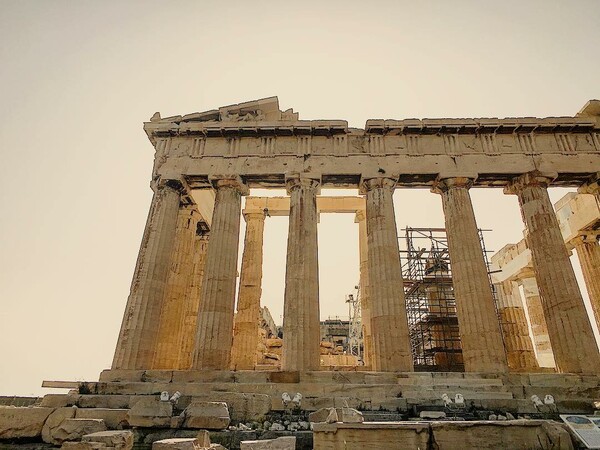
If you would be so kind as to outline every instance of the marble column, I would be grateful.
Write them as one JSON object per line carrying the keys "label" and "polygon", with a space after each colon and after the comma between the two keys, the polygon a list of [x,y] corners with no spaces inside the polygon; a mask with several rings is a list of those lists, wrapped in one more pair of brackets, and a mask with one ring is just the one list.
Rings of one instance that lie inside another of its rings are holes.
{"label": "marble column", "polygon": [[177,369],[179,358],[183,312],[187,300],[185,296],[193,267],[194,248],[197,226],[200,216],[194,204],[180,207],[176,232],[175,244],[171,259],[168,278],[158,326],[156,348],[153,363],[153,369]]}
{"label": "marble column", "polygon": [[363,339],[363,360],[365,366],[370,366],[372,357],[372,339],[371,320],[370,301],[369,286],[368,255],[366,215],[366,210],[360,210],[356,212],[355,221],[359,226],[359,242],[360,272],[360,290],[361,312]]}
{"label": "marble column", "polygon": [[166,180],[153,186],[154,193],[138,257],[131,287],[111,369],[150,369],[152,366],[159,322],[169,270],[171,255],[174,247],[182,186],[177,180]]}
{"label": "marble column", "polygon": [[523,275],[517,282],[522,286],[528,315],[531,328],[532,338],[539,367],[546,367],[555,368],[556,366],[548,332],[548,330],[540,296],[535,276],[532,273],[528,276]]}
{"label": "marble column", "polygon": [[246,228],[240,280],[238,294],[237,312],[234,323],[234,332],[231,363],[232,370],[253,370],[257,362],[257,349],[259,342],[259,331],[261,311],[261,306],[260,308],[263,258],[263,239],[265,219],[265,211],[248,211],[243,214],[246,221]]}
{"label": "marble column", "polygon": [[598,230],[587,234],[583,234],[571,242],[574,246],[578,257],[587,289],[589,298],[595,318],[597,324],[600,328],[600,246],[598,242]]}
{"label": "marble column", "polygon": [[470,372],[506,372],[507,364],[500,326],[496,311],[487,268],[469,192],[472,182],[470,178],[446,178],[437,182],[433,192],[441,194],[443,207],[454,290],[465,371]]}
{"label": "marble column", "polygon": [[375,371],[391,372],[402,371],[413,371],[413,362],[410,343],[398,242],[398,237],[394,212],[393,195],[396,180],[389,178],[372,178],[361,181],[361,193],[366,194],[366,207],[369,289],[371,320],[372,346],[371,369]]}
{"label": "marble column", "polygon": [[241,209],[241,195],[248,195],[248,189],[238,177],[222,177],[211,180],[216,191],[215,204],[212,220],[210,239],[207,252],[201,292],[201,301],[199,306],[193,366],[197,370],[204,369],[229,370],[232,344],[236,281]]}
{"label": "marble column", "polygon": [[287,176],[286,181],[287,190],[290,197],[290,205],[284,302],[282,366],[283,371],[303,371],[320,370],[320,334],[317,225],[318,217],[316,203],[316,197],[319,185],[319,180],[297,176]]}
{"label": "marble column", "polygon": [[533,268],[541,296],[542,303],[557,368],[560,372],[583,373],[600,373],[600,357],[591,326],[559,226],[554,209],[548,195],[547,188],[554,177],[538,172],[531,172],[515,178],[506,189],[507,193],[517,194],[523,219],[526,226],[526,237],[532,256]]}
{"label": "marble column", "polygon": [[529,331],[526,315],[520,293],[518,284],[513,281],[507,280],[496,285],[496,289],[501,327],[503,333],[508,365],[509,369],[516,371],[531,372],[539,368]]}
{"label": "marble column", "polygon": [[192,273],[189,280],[184,298],[185,302],[181,318],[181,331],[179,346],[179,354],[177,366],[177,370],[188,370],[192,368],[196,330],[199,306],[201,299],[201,291],[209,239],[209,231],[198,229],[194,241],[193,259],[192,266]]}

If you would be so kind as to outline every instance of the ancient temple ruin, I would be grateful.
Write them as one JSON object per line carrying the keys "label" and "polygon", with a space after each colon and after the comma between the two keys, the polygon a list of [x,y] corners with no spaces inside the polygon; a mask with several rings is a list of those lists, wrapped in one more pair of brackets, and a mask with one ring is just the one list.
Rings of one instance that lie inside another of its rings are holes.
{"label": "ancient temple ruin", "polygon": [[[353,207],[362,230],[361,275],[367,361],[365,369],[382,372],[409,372],[413,370],[392,195],[397,188],[429,187],[442,198],[465,372],[507,372],[506,352],[495,310],[469,193],[471,187],[499,188],[518,197],[527,231],[534,272],[545,303],[544,313],[558,371],[572,373],[597,373],[600,369],[600,353],[589,350],[594,337],[547,191],[548,186],[575,186],[594,192],[599,161],[598,102],[590,102],[576,117],[488,119],[367,120],[365,130],[350,129],[345,121],[301,120],[293,110],[280,111],[276,97],[200,113],[163,118],[157,112],[144,128],[156,150],[152,187],[155,192],[112,367],[113,371],[154,369],[171,370],[229,370],[233,362],[238,369],[252,369],[262,280],[262,239],[266,207],[249,201],[243,213],[247,226],[240,282],[238,319],[234,330],[236,268],[242,199],[252,187],[288,189],[289,198],[280,200],[290,212],[284,314],[283,372],[319,370],[319,312],[317,230],[317,199],[320,187],[358,187],[364,198],[364,208]],[[168,270],[175,263],[180,270]]]}

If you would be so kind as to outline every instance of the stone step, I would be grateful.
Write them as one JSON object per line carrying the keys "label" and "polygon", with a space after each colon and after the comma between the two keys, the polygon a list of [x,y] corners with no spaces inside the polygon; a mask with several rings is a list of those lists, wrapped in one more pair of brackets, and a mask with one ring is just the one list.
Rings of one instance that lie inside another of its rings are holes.
{"label": "stone step", "polygon": [[503,391],[505,392],[510,390],[509,388],[503,385],[482,385],[478,386],[468,385],[440,385],[418,386],[406,386],[402,387],[401,391],[404,392],[419,391],[423,390],[432,391],[461,390],[467,391],[486,392]]}
{"label": "stone step", "polygon": [[[454,395],[458,393],[462,394],[466,402],[477,399],[514,399],[512,392],[504,392],[500,391],[496,392],[469,392],[457,390],[445,392],[451,399],[454,399]],[[441,399],[441,396],[444,392],[432,391],[425,391],[416,391],[404,393],[403,398],[411,400],[417,400]]]}
{"label": "stone step", "polygon": [[397,384],[404,386],[419,386],[452,385],[470,385],[477,386],[482,385],[499,386],[503,385],[503,380],[499,378],[460,378],[426,378],[422,379],[412,378],[398,378]]}
{"label": "stone step", "polygon": [[402,397],[413,396],[418,396],[424,393],[429,393],[440,396],[445,393],[450,394],[460,393],[464,395],[473,394],[489,394],[491,395],[497,393],[509,393],[513,396],[513,391],[504,387],[496,387],[476,389],[457,386],[448,386],[450,387],[438,386],[440,387],[416,389],[404,389],[400,392]]}

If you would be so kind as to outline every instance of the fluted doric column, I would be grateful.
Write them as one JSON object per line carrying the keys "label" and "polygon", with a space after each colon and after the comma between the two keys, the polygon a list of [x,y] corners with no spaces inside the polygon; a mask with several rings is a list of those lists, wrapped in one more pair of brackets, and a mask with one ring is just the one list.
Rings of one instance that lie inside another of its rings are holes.
{"label": "fluted doric column", "polygon": [[174,180],[167,180],[153,186],[154,193],[137,261],[136,266],[112,365],[112,369],[150,369],[152,366],[158,327],[169,270],[171,255],[175,244],[176,228],[182,189],[181,183]]}
{"label": "fluted doric column", "polygon": [[210,239],[207,252],[198,315],[193,367],[195,369],[206,369],[225,370],[229,369],[232,343],[234,310],[241,209],[241,196],[248,194],[248,189],[238,177],[221,177],[212,180],[216,192]]}
{"label": "fluted doric column", "polygon": [[533,346],[532,340],[529,334],[529,330],[525,312],[519,290],[518,284],[513,281],[507,280],[496,285],[497,291],[498,309],[507,357],[508,367],[513,370],[518,371],[533,371],[539,367]]}
{"label": "fluted doric column", "polygon": [[263,258],[263,238],[265,219],[265,211],[249,211],[244,213],[246,224],[245,238],[238,295],[237,312],[235,318],[231,365],[232,369],[247,370],[253,370],[257,362],[258,337],[261,312],[260,308]]}
{"label": "fluted doric column", "polygon": [[372,357],[372,341],[371,318],[370,296],[369,289],[370,283],[368,265],[368,242],[366,219],[366,210],[360,210],[356,212],[355,221],[359,226],[359,243],[360,275],[360,288],[361,314],[363,338],[363,359],[365,366],[370,366]]}
{"label": "fluted doric column", "polygon": [[201,289],[203,278],[209,239],[209,232],[205,229],[199,229],[194,240],[194,245],[192,267],[192,272],[186,289],[185,300],[181,320],[182,324],[181,329],[177,369],[182,370],[188,370],[192,368],[199,307],[201,299]]}
{"label": "fluted doric column", "polygon": [[598,242],[598,229],[597,231],[579,236],[572,242],[577,253],[590,301],[598,327],[600,327],[600,246]]}
{"label": "fluted doric column", "polygon": [[559,226],[554,209],[548,195],[547,188],[554,177],[537,172],[531,172],[518,177],[507,187],[506,193],[517,194],[527,232],[526,238],[532,255],[533,268],[541,296],[542,304],[557,367],[560,372],[585,373],[600,373],[600,354],[595,344],[595,340],[591,326]]}
{"label": "fluted doric column", "polygon": [[192,274],[197,226],[200,216],[194,204],[180,207],[177,223],[175,243],[171,258],[168,278],[158,327],[156,347],[152,368],[157,369],[177,369],[179,360],[183,327],[183,315],[186,302],[186,291]]}
{"label": "fluted doric column", "polygon": [[470,178],[446,178],[437,182],[433,192],[441,194],[443,207],[454,291],[465,370],[469,372],[503,372],[507,370],[507,365],[500,326],[494,303],[493,294],[469,192],[472,182]]}
{"label": "fluted doric column", "polygon": [[554,368],[556,366],[548,332],[548,329],[537,283],[535,277],[532,272],[529,276],[524,276],[517,281],[522,286],[528,315],[531,328],[532,338],[539,367],[547,367]]}
{"label": "fluted doric column", "polygon": [[303,371],[320,370],[320,334],[317,224],[318,217],[316,203],[316,197],[320,181],[295,175],[286,177],[286,185],[290,200],[290,206],[284,302],[282,371]]}
{"label": "fluted doric column", "polygon": [[372,178],[361,181],[361,193],[366,194],[366,207],[369,289],[371,320],[372,347],[371,370],[392,372],[397,371],[413,371],[413,364],[410,343],[403,283],[393,202],[393,193],[396,180],[389,178]]}

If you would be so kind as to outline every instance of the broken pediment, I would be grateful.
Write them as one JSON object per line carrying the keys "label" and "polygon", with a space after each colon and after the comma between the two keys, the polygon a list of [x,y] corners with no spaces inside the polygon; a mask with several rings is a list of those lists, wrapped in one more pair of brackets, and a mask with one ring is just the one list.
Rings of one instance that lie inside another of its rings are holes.
{"label": "broken pediment", "polygon": [[216,109],[203,112],[198,112],[189,114],[182,116],[174,116],[166,118],[161,118],[160,113],[155,113],[149,121],[153,122],[187,123],[192,122],[234,122],[295,121],[299,120],[299,114],[294,112],[291,108],[284,111],[279,110],[278,98],[275,96],[267,98],[226,106]]}

